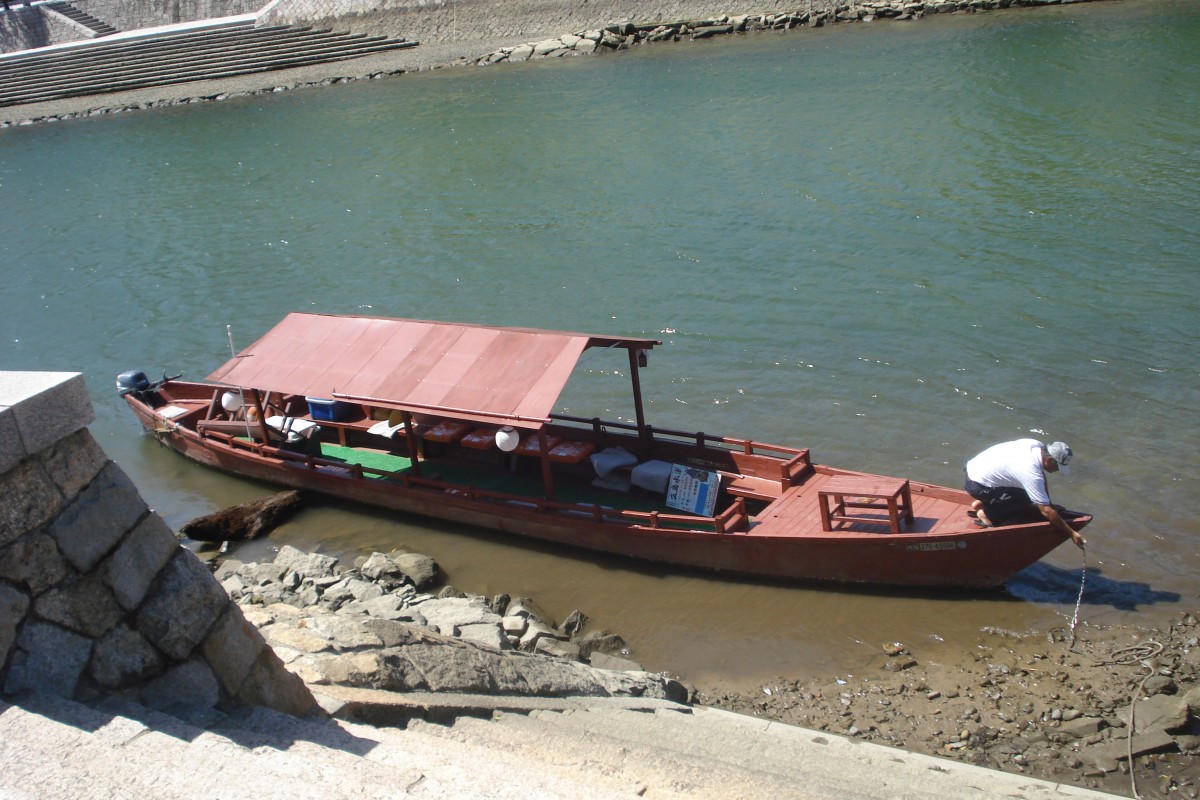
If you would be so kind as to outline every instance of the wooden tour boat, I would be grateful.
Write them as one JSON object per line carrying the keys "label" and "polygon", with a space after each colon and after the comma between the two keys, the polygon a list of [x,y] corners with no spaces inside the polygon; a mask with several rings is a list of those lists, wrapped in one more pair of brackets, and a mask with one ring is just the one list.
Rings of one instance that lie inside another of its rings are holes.
{"label": "wooden tour boat", "polygon": [[[996,587],[1067,540],[1046,521],[981,529],[967,513],[972,499],[961,490],[825,466],[811,462],[809,451],[743,439],[652,428],[645,420],[638,373],[657,340],[385,318],[293,313],[201,383],[168,378],[151,384],[140,371],[122,374],[117,386],[145,428],[165,444],[197,462],[245,477],[377,506],[664,564],[774,579],[933,587]],[[627,353],[635,423],[569,417],[551,412],[580,355],[589,348],[622,349]],[[1070,519],[1076,530],[1092,519],[1080,514]]]}

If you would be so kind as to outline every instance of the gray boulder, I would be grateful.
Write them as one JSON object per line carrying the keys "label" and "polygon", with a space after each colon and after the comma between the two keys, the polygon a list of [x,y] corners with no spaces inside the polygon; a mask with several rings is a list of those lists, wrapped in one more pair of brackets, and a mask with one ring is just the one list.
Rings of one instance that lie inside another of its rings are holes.
{"label": "gray boulder", "polygon": [[417,590],[424,590],[436,583],[439,575],[439,568],[436,561],[428,556],[411,553],[400,553],[392,556],[392,560]]}
{"label": "gray boulder", "polygon": [[1181,697],[1158,694],[1144,699],[1138,700],[1135,707],[1134,723],[1136,735],[1156,731],[1182,732],[1189,722],[1187,701]]}
{"label": "gray boulder", "polygon": [[288,572],[293,572],[305,578],[314,579],[332,575],[339,560],[335,557],[314,553],[305,553],[293,547],[284,545],[274,559],[274,564]]}

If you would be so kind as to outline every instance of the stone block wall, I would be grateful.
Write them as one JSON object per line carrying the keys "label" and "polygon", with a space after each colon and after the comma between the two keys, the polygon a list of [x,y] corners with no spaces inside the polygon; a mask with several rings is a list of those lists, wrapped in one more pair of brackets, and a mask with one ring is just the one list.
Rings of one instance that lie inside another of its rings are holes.
{"label": "stone block wall", "polygon": [[128,477],[105,454],[86,429],[95,415],[81,375],[72,373],[0,372],[0,692],[9,696],[38,691],[85,701],[113,693],[162,710],[261,705],[299,716],[315,711],[315,700],[299,678],[290,673],[204,565],[147,506]]}
{"label": "stone block wall", "polygon": [[47,12],[39,6],[17,7],[13,0],[11,10],[0,14],[0,53],[18,52],[24,50],[82,40],[88,37],[82,32],[80,27],[61,15]]}
{"label": "stone block wall", "polygon": [[[121,31],[131,31],[169,25],[257,13],[265,4],[266,0],[144,0],[132,3],[122,0],[70,0],[72,5]],[[85,40],[95,36],[88,29],[38,5],[17,7],[25,0],[11,0],[12,10],[0,14],[0,54]]]}
{"label": "stone block wall", "polygon": [[266,4],[267,0],[141,0],[132,3],[127,0],[71,0],[72,5],[122,31],[129,31],[152,27],[256,13]]}

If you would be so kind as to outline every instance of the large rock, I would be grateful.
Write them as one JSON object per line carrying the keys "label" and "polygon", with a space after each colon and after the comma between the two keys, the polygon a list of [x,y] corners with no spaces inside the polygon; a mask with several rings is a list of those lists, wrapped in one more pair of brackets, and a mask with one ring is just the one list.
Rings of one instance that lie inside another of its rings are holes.
{"label": "large rock", "polygon": [[1189,689],[1182,697],[1188,708],[1190,715],[1195,719],[1200,720],[1200,687]]}
{"label": "large rock", "polygon": [[50,526],[50,533],[69,562],[82,573],[91,570],[141,518],[148,510],[135,487],[121,469],[110,462],[83,492],[61,512]]}
{"label": "large rock", "polygon": [[260,632],[245,617],[239,608],[231,604],[226,609],[201,646],[201,651],[228,695],[236,696],[266,644]]}
{"label": "large rock", "polygon": [[97,576],[89,575],[63,584],[47,591],[37,598],[34,606],[35,614],[40,618],[57,624],[81,634],[94,638],[101,637],[117,625],[124,613],[111,592]]}
{"label": "large rock", "polygon": [[515,62],[528,60],[534,54],[534,48],[530,45],[525,44],[515,47],[508,55],[508,60]]}
{"label": "large rock", "polygon": [[61,440],[51,447],[41,453],[41,459],[51,478],[65,497],[73,497],[94,480],[108,462],[107,456],[85,428]]}
{"label": "large rock", "polygon": [[410,581],[417,590],[425,590],[437,582],[439,574],[439,568],[437,562],[429,556],[411,553],[399,553],[393,555],[392,559],[397,566]]}
{"label": "large rock", "polygon": [[163,670],[164,662],[157,650],[138,633],[124,624],[111,631],[95,645],[90,666],[90,674],[99,685],[110,688],[122,688],[154,677]]}
{"label": "large rock", "polygon": [[461,627],[482,624],[491,624],[498,630],[502,619],[483,603],[461,598],[433,599],[420,604],[419,609],[428,626],[434,627],[442,634],[451,636],[456,635]]}
{"label": "large rock", "polygon": [[16,649],[11,658],[9,672],[3,691],[9,694],[31,691],[72,698],[92,650],[92,640],[52,624],[32,620],[24,625],[17,639]]}
{"label": "large rock", "polygon": [[196,646],[201,643],[229,602],[227,595],[201,562],[189,551],[180,549],[161,572],[149,597],[137,613],[137,629],[169,657],[176,659],[186,658]]}
{"label": "large rock", "polygon": [[22,463],[0,476],[0,546],[15,539],[21,535],[50,521],[62,506],[64,499],[35,459],[26,459]]}
{"label": "large rock", "polygon": [[[564,696],[569,695],[609,696],[618,695],[677,698],[687,693],[666,678],[641,672],[611,672],[572,661],[521,653],[478,642],[442,635],[413,624],[369,617],[349,616],[314,607],[301,612],[282,606],[271,606],[253,616],[270,643],[289,641],[303,633],[315,642],[336,634],[339,645],[355,641],[357,649],[335,654],[329,649],[299,654],[288,663],[291,669],[311,683],[325,683],[399,691],[481,692],[495,694]],[[489,626],[499,631],[498,621]]]}
{"label": "large rock", "polygon": [[1159,694],[1136,701],[1134,719],[1135,733],[1140,734],[1155,731],[1182,731],[1188,724],[1188,702],[1182,697]]}
{"label": "large rock", "polygon": [[[580,647],[563,641],[568,634],[555,629],[545,613],[527,598],[498,597],[493,605],[511,615],[503,618],[481,597],[467,597],[456,591],[437,598],[406,585],[392,592],[381,587],[395,581],[394,564],[409,568],[416,564],[431,580],[436,574],[436,563],[424,556],[395,552],[363,559],[357,568],[336,578],[302,579],[293,569],[304,569],[305,554],[285,547],[273,567],[285,566],[284,582],[273,581],[277,574],[265,576],[265,589],[242,597],[247,622],[256,625],[265,639],[286,661],[291,672],[310,684],[331,684],[396,691],[442,691],[521,695],[619,695],[660,697],[687,702],[687,690],[663,676],[648,674],[628,660],[615,660],[612,665],[621,671],[600,669],[580,662]],[[216,573],[227,582],[236,578],[249,584],[260,577],[259,564],[235,565],[237,572],[221,566]],[[583,640],[590,656],[601,648],[619,650],[625,645],[619,637],[601,634]],[[305,607],[299,607],[301,592],[319,580],[325,586],[319,601],[311,598]],[[586,622],[585,615],[575,612],[564,626],[575,631]],[[541,651],[536,654],[513,651],[521,637],[527,649]],[[260,605],[269,595],[277,599],[272,604]]]}
{"label": "large rock", "polygon": [[207,663],[202,658],[192,658],[171,668],[160,677],[146,684],[139,693],[141,702],[150,707],[165,711],[193,707],[212,708],[220,701],[220,688],[216,677]]}
{"label": "large rock", "polygon": [[180,548],[177,538],[157,514],[147,516],[125,539],[103,566],[102,573],[105,583],[109,586],[120,605],[127,610],[133,610],[142,602],[154,578]]}
{"label": "large rock", "polygon": [[16,637],[17,628],[25,616],[30,602],[29,597],[17,589],[0,583],[0,664],[5,663]]}
{"label": "large rock", "polygon": [[336,557],[314,553],[305,553],[291,546],[286,545],[279,550],[274,560],[274,565],[287,571],[295,573],[303,578],[314,579],[332,576],[338,561]]}
{"label": "large rock", "polygon": [[249,501],[191,520],[180,528],[180,534],[194,540],[209,542],[252,540],[269,533],[300,510],[304,504],[300,491],[292,490]]}
{"label": "large rock", "polygon": [[19,538],[0,552],[0,578],[25,587],[35,596],[65,579],[72,570],[60,553],[53,539],[43,533],[35,532]]}

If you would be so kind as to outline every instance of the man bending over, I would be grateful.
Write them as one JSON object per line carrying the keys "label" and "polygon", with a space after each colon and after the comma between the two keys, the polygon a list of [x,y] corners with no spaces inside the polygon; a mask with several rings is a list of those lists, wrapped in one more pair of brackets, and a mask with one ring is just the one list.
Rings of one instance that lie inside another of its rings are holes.
{"label": "man bending over", "polygon": [[977,521],[984,526],[998,526],[1036,521],[1040,515],[1056,529],[1069,536],[1076,545],[1082,548],[1086,542],[1081,535],[1064,521],[1057,507],[1051,504],[1046,483],[1046,473],[1060,472],[1067,473],[1072,451],[1064,442],[1055,442],[1048,446],[1035,439],[1021,439],[992,446],[968,461],[965,468],[965,489],[974,499],[973,508]]}

